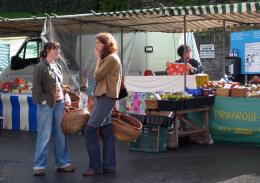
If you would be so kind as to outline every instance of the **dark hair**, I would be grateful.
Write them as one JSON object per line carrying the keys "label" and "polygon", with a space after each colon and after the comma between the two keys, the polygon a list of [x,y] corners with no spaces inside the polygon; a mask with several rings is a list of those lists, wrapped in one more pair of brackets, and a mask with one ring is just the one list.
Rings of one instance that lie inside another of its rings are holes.
{"label": "dark hair", "polygon": [[190,48],[187,44],[186,47],[183,45],[182,45],[178,47],[177,52],[180,57],[183,57],[184,53],[184,49],[186,48],[186,52],[189,48],[190,50]]}
{"label": "dark hair", "polygon": [[45,44],[43,49],[40,53],[40,57],[45,58],[47,57],[48,52],[52,49],[59,49],[60,48],[60,44],[57,42],[52,42],[50,41]]}
{"label": "dark hair", "polygon": [[100,33],[96,35],[96,39],[102,43],[103,44],[104,44],[103,50],[101,52],[101,59],[103,59],[107,56],[112,53],[116,53],[118,50],[117,43],[115,39],[111,34],[106,32],[101,32],[103,33]]}

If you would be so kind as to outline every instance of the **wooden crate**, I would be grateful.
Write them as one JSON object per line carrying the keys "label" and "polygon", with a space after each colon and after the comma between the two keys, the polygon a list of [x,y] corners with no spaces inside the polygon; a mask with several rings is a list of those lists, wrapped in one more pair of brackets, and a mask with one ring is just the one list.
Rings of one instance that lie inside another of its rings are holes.
{"label": "wooden crate", "polygon": [[246,88],[232,88],[231,91],[231,96],[234,97],[245,97],[246,95]]}
{"label": "wooden crate", "polygon": [[230,96],[230,89],[228,88],[217,88],[216,93],[217,96]]}

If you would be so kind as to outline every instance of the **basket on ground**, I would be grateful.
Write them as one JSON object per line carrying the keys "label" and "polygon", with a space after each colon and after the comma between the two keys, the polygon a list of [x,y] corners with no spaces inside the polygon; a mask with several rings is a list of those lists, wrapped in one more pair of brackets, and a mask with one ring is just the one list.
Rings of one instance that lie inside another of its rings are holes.
{"label": "basket on ground", "polygon": [[133,140],[138,138],[141,133],[142,129],[142,123],[138,120],[135,118],[124,114],[119,112],[114,112],[114,114],[112,116],[112,121],[113,133],[115,138],[120,141],[124,141],[128,142],[133,141]]}
{"label": "basket on ground", "polygon": [[71,107],[66,109],[64,113],[61,125],[62,131],[67,135],[74,135],[79,133],[83,128],[86,124],[90,116],[90,114],[87,110],[82,108],[78,109]]}

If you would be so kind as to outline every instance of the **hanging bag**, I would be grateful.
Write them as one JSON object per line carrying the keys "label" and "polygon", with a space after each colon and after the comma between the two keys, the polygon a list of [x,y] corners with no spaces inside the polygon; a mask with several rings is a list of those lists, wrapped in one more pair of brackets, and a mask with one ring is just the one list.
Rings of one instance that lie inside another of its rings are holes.
{"label": "hanging bag", "polygon": [[117,99],[118,100],[119,100],[128,96],[128,92],[126,86],[125,88],[124,80],[124,76],[123,76],[121,81],[121,85],[119,95]]}

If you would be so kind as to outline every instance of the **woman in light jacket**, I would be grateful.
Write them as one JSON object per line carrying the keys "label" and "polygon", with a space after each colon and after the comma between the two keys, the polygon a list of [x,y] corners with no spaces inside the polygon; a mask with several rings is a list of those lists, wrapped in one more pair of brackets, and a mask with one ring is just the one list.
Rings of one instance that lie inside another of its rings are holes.
{"label": "woman in light jacket", "polygon": [[[111,118],[112,110],[115,104],[116,98],[118,98],[121,84],[122,72],[122,67],[120,59],[117,53],[118,50],[116,41],[112,35],[108,33],[100,33],[96,35],[96,44],[95,49],[96,61],[96,65],[94,73],[94,77],[96,81],[96,86],[94,92],[94,106],[93,111],[87,124],[85,128],[85,144],[88,152],[89,158],[89,165],[87,170],[82,174],[85,176],[90,176],[102,173],[115,173],[116,169],[115,139],[112,133],[112,127]],[[102,140],[103,146],[103,158],[101,158],[101,153],[99,141],[99,137],[97,133],[97,128],[99,128],[100,136]]]}

